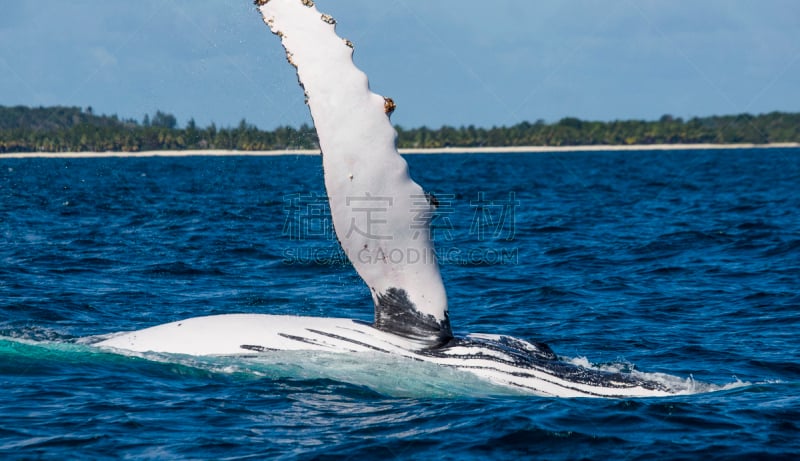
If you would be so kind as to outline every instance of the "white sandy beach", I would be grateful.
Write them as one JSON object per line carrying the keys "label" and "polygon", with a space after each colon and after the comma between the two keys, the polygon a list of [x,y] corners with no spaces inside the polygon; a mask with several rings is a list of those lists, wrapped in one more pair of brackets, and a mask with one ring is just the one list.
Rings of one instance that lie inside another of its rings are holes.
{"label": "white sandy beach", "polygon": [[[646,145],[595,145],[573,146],[524,146],[502,147],[484,147],[412,148],[399,149],[401,154],[425,154],[516,153],[579,152],[639,151],[643,152],[658,151],[697,150],[752,149],[800,148],[800,143],[774,143],[772,144],[668,144]],[[199,156],[270,156],[293,155],[319,155],[319,150],[282,150],[260,151],[218,150],[160,150],[158,151],[128,152],[44,152],[0,154],[0,159],[39,158],[91,158],[114,157],[176,157]]]}

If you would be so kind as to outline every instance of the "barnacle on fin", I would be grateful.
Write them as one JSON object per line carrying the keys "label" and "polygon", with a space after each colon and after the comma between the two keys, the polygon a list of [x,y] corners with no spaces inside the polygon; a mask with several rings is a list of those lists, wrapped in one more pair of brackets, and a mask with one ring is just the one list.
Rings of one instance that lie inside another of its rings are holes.
{"label": "barnacle on fin", "polygon": [[396,105],[394,101],[390,98],[386,97],[384,97],[384,110],[387,115],[391,115],[394,111],[396,109]]}
{"label": "barnacle on fin", "polygon": [[304,6],[309,7],[314,7],[314,2],[311,0],[301,0]]}
{"label": "barnacle on fin", "polygon": [[259,7],[266,5],[270,0],[254,0],[254,5],[258,6]]}
{"label": "barnacle on fin", "polygon": [[334,25],[336,24],[336,20],[331,16],[326,14],[322,14],[321,17],[324,23],[325,22],[329,24]]}
{"label": "barnacle on fin", "polygon": [[294,61],[293,57],[294,57],[293,53],[287,51],[286,56],[288,63],[291,65],[296,69],[298,68],[297,64]]}
{"label": "barnacle on fin", "polygon": [[347,46],[352,49],[354,49],[354,44],[348,39],[343,39],[346,46]]}
{"label": "barnacle on fin", "polygon": [[425,192],[425,197],[430,206],[436,209],[440,206],[440,202],[439,201],[433,193],[429,192]]}

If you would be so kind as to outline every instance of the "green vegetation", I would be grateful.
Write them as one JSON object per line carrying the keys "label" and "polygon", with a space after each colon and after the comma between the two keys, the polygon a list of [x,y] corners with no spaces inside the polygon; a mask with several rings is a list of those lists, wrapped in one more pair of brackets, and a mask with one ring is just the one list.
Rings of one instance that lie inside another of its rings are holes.
{"label": "green vegetation", "polygon": [[[15,152],[32,152],[117,151],[130,152],[154,150],[209,149],[244,150],[317,149],[316,135],[312,127],[304,125],[298,129],[286,126],[270,131],[261,130],[243,120],[235,127],[217,128],[214,124],[200,129],[192,119],[185,127],[179,128],[175,116],[158,111],[152,116],[146,115],[142,121],[120,119],[116,116],[95,115],[91,108],[63,107],[37,108],[0,106],[0,153]],[[606,145],[659,144],[800,142],[800,113],[773,113],[758,115],[715,116],[685,120],[666,115],[657,121],[643,121],[639,120],[600,122],[566,118],[550,125],[541,120],[534,123],[524,122],[508,127],[479,128],[472,126],[458,128],[446,126],[434,130],[424,127],[409,129],[397,127],[399,146],[421,148],[464,147]]]}
{"label": "green vegetation", "polygon": [[410,130],[398,128],[401,147],[491,146],[537,146],[686,144],[709,143],[713,144],[800,142],[800,114],[774,112],[762,115],[715,116],[702,118],[693,118],[687,121],[667,115],[663,116],[657,121],[630,120],[605,122],[585,121],[575,118],[565,118],[553,124],[548,124],[540,120],[535,123],[524,122],[510,127],[477,128],[473,126],[456,128],[446,126],[436,130],[421,128]]}
{"label": "green vegetation", "polygon": [[213,124],[204,128],[197,127],[191,119],[184,128],[178,128],[175,116],[158,111],[153,117],[146,115],[141,123],[135,120],[121,120],[116,116],[95,115],[91,108],[84,109],[73,107],[29,108],[21,106],[13,107],[0,107],[0,153],[15,152],[45,152],[112,151],[131,152],[156,150],[209,149],[242,150],[300,149],[317,147],[314,128],[304,125],[300,129],[282,127],[272,131],[262,131],[243,120],[236,128],[218,128]]}

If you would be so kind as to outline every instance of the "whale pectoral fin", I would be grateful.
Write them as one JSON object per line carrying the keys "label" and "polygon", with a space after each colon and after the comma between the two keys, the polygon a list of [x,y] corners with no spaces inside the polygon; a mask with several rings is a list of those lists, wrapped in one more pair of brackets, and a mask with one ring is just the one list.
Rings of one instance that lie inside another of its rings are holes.
{"label": "whale pectoral fin", "polygon": [[334,230],[341,246],[358,274],[372,290],[375,307],[375,326],[384,331],[406,337],[424,348],[437,347],[451,338],[447,299],[432,241],[430,222],[437,200],[409,177],[407,161],[397,152],[396,140],[397,134],[388,116],[397,108],[393,100],[371,92],[366,75],[354,65],[352,43],[337,36],[332,18],[319,12],[310,0],[257,0],[257,4],[265,22],[280,39],[303,87],[319,139],[326,187]]}
{"label": "whale pectoral fin", "polygon": [[409,298],[407,293],[404,289],[391,287],[383,293],[376,294],[375,317],[374,326],[378,329],[405,337],[424,344],[427,348],[436,348],[449,342],[453,337],[448,316],[446,312],[443,320],[438,320],[435,316],[420,312]]}

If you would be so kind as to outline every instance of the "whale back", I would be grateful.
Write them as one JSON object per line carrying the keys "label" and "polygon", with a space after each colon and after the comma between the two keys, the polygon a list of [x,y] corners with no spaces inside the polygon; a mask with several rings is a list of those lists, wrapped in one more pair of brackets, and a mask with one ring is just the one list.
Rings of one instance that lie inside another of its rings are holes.
{"label": "whale back", "polygon": [[336,236],[350,261],[371,292],[375,307],[375,327],[411,339],[424,348],[436,347],[447,342],[452,336],[448,313],[447,299],[430,233],[430,223],[436,202],[410,177],[407,164],[396,148],[396,134],[389,117],[395,106],[394,101],[371,92],[366,75],[353,64],[353,44],[336,35],[334,19],[318,11],[311,0],[257,0],[256,5],[272,32],[280,37],[290,63],[296,68],[299,81],[304,90],[318,136],[323,158],[324,177]]}

